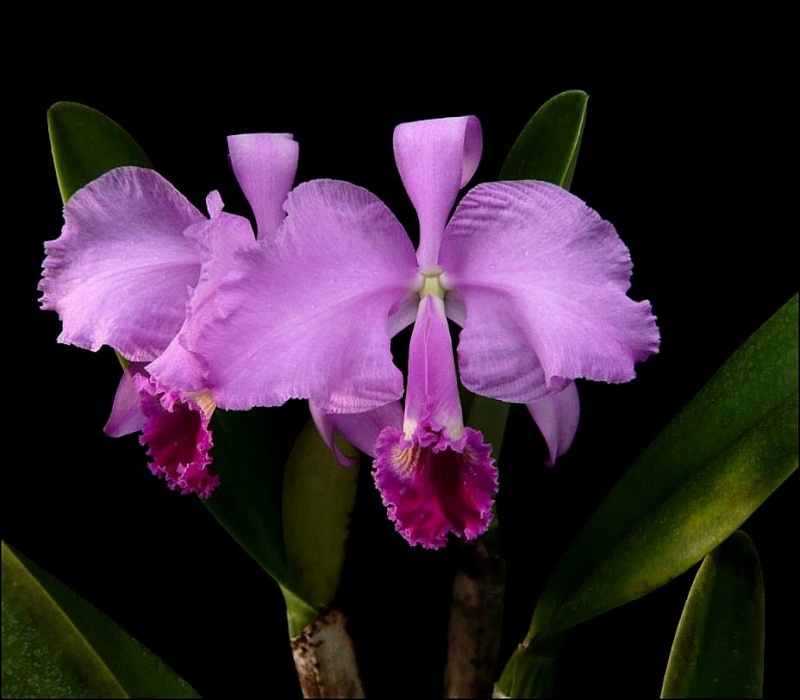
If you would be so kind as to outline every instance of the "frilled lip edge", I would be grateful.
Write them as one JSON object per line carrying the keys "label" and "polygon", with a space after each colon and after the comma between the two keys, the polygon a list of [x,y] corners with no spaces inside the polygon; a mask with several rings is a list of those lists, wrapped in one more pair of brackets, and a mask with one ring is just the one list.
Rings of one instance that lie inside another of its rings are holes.
{"label": "frilled lip edge", "polygon": [[396,529],[410,544],[435,549],[445,546],[450,533],[467,540],[472,540],[484,533],[491,523],[493,500],[498,488],[497,470],[491,455],[491,445],[485,444],[479,431],[465,427],[462,437],[455,441],[443,433],[435,432],[427,423],[418,426],[411,440],[407,440],[402,432],[392,427],[385,428],[377,439],[373,472],[374,479],[390,518],[395,524]]}
{"label": "frilled lip edge", "polygon": [[208,499],[220,482],[220,477],[208,471],[208,467],[213,461],[209,453],[213,445],[212,434],[209,428],[210,415],[197,403],[179,392],[163,389],[151,378],[140,375],[136,377],[136,385],[140,395],[140,407],[146,419],[139,442],[147,448],[147,455],[153,460],[148,466],[153,474],[166,480],[168,487],[184,494],[196,493],[202,499]]}

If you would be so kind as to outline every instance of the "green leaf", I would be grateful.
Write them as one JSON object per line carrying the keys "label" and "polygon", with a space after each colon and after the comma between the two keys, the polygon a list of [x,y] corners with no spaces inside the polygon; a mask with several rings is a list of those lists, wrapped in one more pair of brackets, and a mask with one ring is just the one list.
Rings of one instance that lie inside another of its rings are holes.
{"label": "green leaf", "polygon": [[660,697],[701,698],[762,698],[764,649],[764,585],[759,559],[751,539],[743,531],[738,531],[705,558],[696,576],[686,602],[672,647]]}
{"label": "green leaf", "polygon": [[[576,165],[585,122],[588,95],[581,91],[568,91],[556,95],[538,109],[513,144],[499,175],[499,180],[533,179],[546,181],[569,189]],[[468,415],[468,425],[482,432],[487,441],[494,446],[495,458],[499,455],[510,408],[509,404],[481,396],[475,396]]]}
{"label": "green leaf", "polygon": [[290,640],[296,639],[310,623],[317,619],[322,611],[319,608],[312,606],[288,588],[281,586],[281,591],[283,595],[286,607],[287,615],[288,628]]}
{"label": "green leaf", "polygon": [[52,153],[62,199],[65,203],[74,192],[111,169],[122,166],[152,167],[149,159],[138,145],[124,129],[100,112],[83,105],[71,102],[58,102],[48,110],[47,117]]}
{"label": "green leaf", "polygon": [[480,395],[473,395],[468,414],[467,425],[475,430],[479,430],[484,437],[484,441],[493,446],[493,456],[498,462],[504,436],[511,404]]}
{"label": "green leaf", "polygon": [[533,179],[547,181],[569,190],[576,165],[585,123],[588,96],[585,92],[574,90],[561,93],[552,98],[537,111],[525,127],[513,145],[500,172],[499,180]]}
{"label": "green leaf", "polygon": [[285,460],[287,456],[277,433],[280,428],[273,409],[254,408],[246,412],[215,410],[211,423],[214,445],[211,453],[213,470],[220,475],[221,482],[212,496],[203,503],[231,536],[280,584],[299,594],[298,585],[288,570],[284,541],[282,517],[282,496]]}
{"label": "green leaf", "polygon": [[535,609],[527,641],[547,637],[648,593],[682,573],[731,535],[797,467],[798,342],[797,337],[797,294],[735,352],[706,385],[649,446],[610,493],[559,562],[544,589]]}
{"label": "green leaf", "polygon": [[194,690],[155,655],[102,613],[22,555],[2,542],[3,634],[3,697],[199,697]]}
{"label": "green leaf", "polygon": [[493,694],[494,698],[548,698],[553,696],[557,675],[558,663],[563,642],[563,637],[554,637],[541,644],[519,645],[505,666],[500,679],[496,682]]}
{"label": "green leaf", "polygon": [[300,598],[309,608],[306,615],[290,606],[290,634],[295,637],[322,609],[331,604],[339,585],[356,493],[358,468],[342,468],[320,436],[313,422],[309,422],[299,437],[287,462],[283,491],[283,522],[288,566],[299,587]]}

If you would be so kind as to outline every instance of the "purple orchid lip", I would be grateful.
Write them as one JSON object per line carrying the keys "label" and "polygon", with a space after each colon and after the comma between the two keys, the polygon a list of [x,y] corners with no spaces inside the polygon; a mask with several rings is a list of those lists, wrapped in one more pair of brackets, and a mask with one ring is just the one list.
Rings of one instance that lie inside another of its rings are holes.
{"label": "purple orchid lip", "polygon": [[454,442],[423,422],[410,441],[397,429],[388,426],[377,439],[374,478],[390,517],[399,533],[411,544],[419,544],[427,548],[439,548],[446,545],[449,533],[468,540],[476,538],[485,532],[491,522],[493,497],[497,490],[496,470],[491,455],[491,446],[483,443],[480,432],[465,427],[461,441]]}
{"label": "purple orchid lip", "polygon": [[208,468],[212,461],[210,454],[213,443],[209,425],[210,415],[195,401],[178,392],[166,390],[151,378],[140,374],[135,377],[135,383],[141,397],[140,405],[145,421],[140,438],[140,443],[147,448],[147,453],[152,459],[149,468],[154,475],[164,478],[169,488],[179,491],[183,494],[195,493],[203,499],[209,498],[220,482],[220,477],[209,472]]}
{"label": "purple orchid lip", "polygon": [[166,388],[150,376],[142,363],[131,363],[123,373],[114,401],[112,411],[104,430],[110,437],[117,437],[141,431],[139,440],[152,460],[148,467],[153,474],[164,479],[169,487],[184,494],[194,493],[203,498],[208,498],[219,484],[220,478],[209,471],[212,460],[210,453],[213,443],[209,422],[214,409],[213,401],[207,392],[191,396]]}
{"label": "purple orchid lip", "polygon": [[491,446],[484,443],[480,432],[464,427],[451,339],[442,299],[434,295],[427,295],[421,299],[410,342],[408,375],[403,432],[390,425],[380,433],[375,448],[374,479],[397,530],[409,543],[431,548],[444,547],[449,533],[471,540],[486,531],[491,521],[493,498],[497,490],[497,472],[491,454]]}

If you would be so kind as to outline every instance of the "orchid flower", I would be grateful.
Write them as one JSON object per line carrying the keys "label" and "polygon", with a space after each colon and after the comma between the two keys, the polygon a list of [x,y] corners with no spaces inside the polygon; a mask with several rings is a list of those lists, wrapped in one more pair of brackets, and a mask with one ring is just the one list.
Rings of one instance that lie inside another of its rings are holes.
{"label": "orchid flower", "polygon": [[[209,422],[215,403],[203,384],[204,366],[190,350],[192,329],[213,309],[215,288],[235,249],[256,246],[248,220],[224,212],[220,195],[214,191],[207,197],[208,218],[199,212],[178,190],[153,170],[125,166],[108,172],[76,192],[65,205],[62,236],[45,244],[44,274],[40,284],[42,308],[57,311],[64,325],[58,341],[97,351],[102,345],[112,346],[123,359],[125,367],[104,432],[114,437],[141,431],[140,442],[147,447],[153,473],[164,478],[170,488],[208,498],[219,483],[219,477],[209,472],[213,442]],[[292,184],[297,164],[297,145],[288,134],[234,135],[228,140],[233,168],[245,168],[253,153],[272,166],[261,170],[256,215],[265,231],[278,228],[281,204]],[[154,378],[153,370],[172,375],[170,383]]]}
{"label": "orchid flower", "polygon": [[463,427],[447,317],[461,327],[457,363],[462,383],[473,392],[504,401],[526,404],[545,435],[552,461],[566,450],[574,435],[579,411],[574,378],[623,383],[634,377],[634,365],[658,350],[659,334],[648,302],[635,302],[627,297],[631,267],[629,253],[613,228],[577,197],[554,185],[536,181],[501,182],[479,185],[466,194],[450,217],[457,195],[476,172],[482,148],[481,126],[474,116],[399,124],[394,133],[394,150],[399,172],[420,220],[418,250],[389,209],[369,191],[341,180],[315,180],[294,188],[283,207],[288,215],[275,236],[260,239],[258,246],[237,252],[216,292],[216,314],[197,332],[195,348],[207,364],[207,383],[220,407],[234,409],[279,405],[291,398],[310,398],[319,416],[345,416],[343,433],[359,423],[356,415],[397,401],[403,394],[403,376],[392,360],[390,338],[416,320],[409,352],[408,387],[402,424],[386,424],[371,449],[376,483],[399,532],[411,543],[441,547],[448,533],[473,539],[487,528],[497,482],[494,464],[479,432]]}

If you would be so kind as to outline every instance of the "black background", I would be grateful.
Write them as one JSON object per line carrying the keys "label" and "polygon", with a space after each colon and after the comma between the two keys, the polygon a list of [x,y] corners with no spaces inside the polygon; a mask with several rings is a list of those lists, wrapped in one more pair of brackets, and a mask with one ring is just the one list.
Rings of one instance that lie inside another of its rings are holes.
{"label": "black background", "polygon": [[[287,641],[282,598],[274,582],[235,545],[196,498],[176,495],[150,474],[135,436],[113,440],[102,434],[120,372],[114,356],[56,344],[60,325],[54,313],[37,310],[42,243],[59,235],[62,209],[49,152],[45,110],[58,99],[82,102],[118,121],[144,148],[158,170],[200,208],[209,189],[219,189],[229,211],[250,215],[227,165],[225,135],[250,131],[291,131],[301,144],[298,181],[331,176],[366,186],[387,202],[411,232],[416,224],[392,161],[391,134],[397,122],[474,113],[483,122],[484,157],[474,182],[494,179],[515,137],[542,102],[564,89],[589,92],[588,121],[572,190],[617,226],[634,259],[632,298],[651,300],[662,332],[662,352],[641,365],[635,382],[620,386],[581,384],[582,422],[573,449],[551,471],[541,466],[542,444],[525,412],[513,411],[507,453],[515,458],[500,487],[512,519],[527,538],[529,555],[517,565],[509,595],[517,613],[502,644],[504,655],[522,638],[538,589],[570,540],[635,457],[737,347],[797,290],[795,196],[783,171],[793,130],[786,57],[770,26],[740,24],[749,37],[711,35],[718,27],[662,29],[625,45],[601,38],[590,44],[565,35],[561,49],[548,48],[544,26],[514,41],[477,23],[464,38],[409,30],[402,42],[372,35],[307,34],[301,24],[272,24],[241,37],[242,25],[208,16],[201,31],[137,24],[140,34],[110,41],[54,23],[12,63],[6,132],[6,208],[15,223],[5,232],[10,320],[5,336],[7,455],[3,479],[3,537],[110,615],[177,670],[204,696],[300,696]],[[411,549],[393,532],[364,468],[343,592],[370,695],[439,696],[451,553]],[[609,693],[628,697],[657,696],[675,628],[694,568],[658,591],[581,626],[570,635],[559,682],[564,696]],[[779,696],[788,685],[796,655],[784,637],[794,633],[797,476],[792,477],[745,525],[761,556],[767,591],[766,693]]]}

